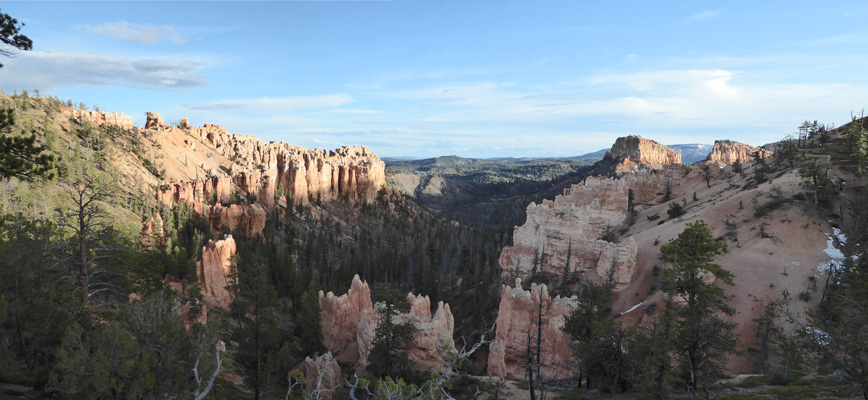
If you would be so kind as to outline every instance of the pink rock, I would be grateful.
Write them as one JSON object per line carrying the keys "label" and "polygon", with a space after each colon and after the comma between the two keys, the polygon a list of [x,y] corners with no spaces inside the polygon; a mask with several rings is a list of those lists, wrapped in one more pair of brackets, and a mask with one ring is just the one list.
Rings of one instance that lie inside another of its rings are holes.
{"label": "pink rock", "polygon": [[318,393],[317,399],[330,400],[342,384],[342,379],[341,370],[337,362],[330,352],[326,353],[313,359],[306,357],[301,366],[301,370],[304,374],[306,379],[306,389],[309,394]]}
{"label": "pink rock", "polygon": [[754,154],[758,153],[761,158],[765,158],[773,154],[772,152],[764,149],[755,147],[742,143],[729,140],[716,140],[712,150],[707,157],[706,161],[724,164],[743,163],[754,160]]}
{"label": "pink rock", "polygon": [[[577,297],[564,298],[558,297],[550,298],[545,285],[532,284],[530,292],[521,289],[521,280],[517,279],[514,287],[503,286],[497,321],[496,338],[489,348],[488,375],[525,379],[528,334],[532,345],[536,347],[538,330],[534,321],[540,320],[542,328],[542,340],[541,375],[546,379],[565,379],[574,375],[574,368],[571,364],[572,354],[572,340],[561,330],[567,318],[577,304]],[[542,314],[540,317],[540,304],[542,304]]]}
{"label": "pink rock", "polygon": [[659,167],[666,164],[681,164],[681,154],[674,150],[653,140],[645,139],[637,136],[618,137],[610,152],[606,157],[611,159],[618,160],[625,164],[630,163],[647,165],[653,167]]}
{"label": "pink rock", "polygon": [[[368,363],[367,358],[374,340],[374,334],[378,321],[378,316],[371,302],[369,287],[356,274],[348,294],[337,296],[330,292],[325,295],[320,291],[321,324],[325,347],[335,354],[338,361],[355,362],[357,372],[363,374]],[[455,350],[453,338],[454,328],[454,319],[448,304],[439,303],[437,311],[432,315],[430,311],[430,299],[426,296],[411,294],[406,297],[411,306],[409,313],[401,313],[394,317],[395,324],[409,322],[416,328],[417,332],[407,353],[417,369],[423,370],[429,367],[438,367],[444,365],[446,354]],[[377,310],[385,305],[378,303]]]}
{"label": "pink rock", "polygon": [[225,288],[231,284],[230,274],[235,270],[234,257],[236,250],[236,244],[231,235],[225,235],[223,240],[214,241],[210,239],[202,252],[202,258],[198,264],[197,273],[204,303],[227,311],[235,296]]}
{"label": "pink rock", "polygon": [[357,339],[357,328],[363,314],[373,314],[370,290],[368,284],[360,280],[359,276],[355,274],[350,288],[346,294],[336,297],[331,291],[324,295],[322,291],[318,292],[321,311],[321,325],[325,347],[340,361],[356,363],[359,358]]}

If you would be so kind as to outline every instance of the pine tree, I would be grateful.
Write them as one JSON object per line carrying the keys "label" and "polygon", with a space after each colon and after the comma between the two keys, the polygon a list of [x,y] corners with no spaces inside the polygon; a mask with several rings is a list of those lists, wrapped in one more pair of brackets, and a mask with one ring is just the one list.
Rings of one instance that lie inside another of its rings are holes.
{"label": "pine tree", "polygon": [[737,351],[737,340],[733,332],[735,324],[724,320],[724,316],[734,315],[735,310],[727,304],[727,299],[723,289],[702,279],[704,274],[712,274],[719,283],[733,285],[733,274],[714,262],[714,258],[722,252],[723,243],[714,239],[705,222],[700,220],[690,224],[678,237],[661,247],[662,257],[671,267],[664,272],[665,292],[672,299],[680,299],[673,312],[677,319],[674,337],[675,348],[684,381],[690,391],[703,390],[706,398],[710,396],[711,383],[722,374],[722,369],[728,355]]}
{"label": "pine tree", "polygon": [[[32,49],[32,40],[20,33],[20,30],[25,24],[19,24],[18,20],[4,13],[0,13],[0,56],[13,57],[21,50],[27,51]],[[1,69],[4,64],[0,64]]]}
{"label": "pine tree", "polygon": [[415,327],[409,322],[397,323],[394,318],[401,312],[409,311],[409,304],[401,291],[388,285],[383,285],[375,292],[378,302],[376,311],[379,315],[379,322],[376,328],[371,350],[368,357],[369,363],[367,371],[377,377],[409,378],[411,369],[410,361],[406,351],[411,344],[415,334]]}
{"label": "pine tree", "polygon": [[[29,136],[16,136],[11,134],[11,129],[15,124],[14,111],[10,109],[0,110],[0,149],[4,149],[0,154],[0,176],[7,177],[14,177],[25,180],[44,179],[53,179],[56,160],[54,155],[45,153],[46,149],[37,144],[37,139],[35,134],[31,132]],[[6,14],[0,14],[1,18]]]}

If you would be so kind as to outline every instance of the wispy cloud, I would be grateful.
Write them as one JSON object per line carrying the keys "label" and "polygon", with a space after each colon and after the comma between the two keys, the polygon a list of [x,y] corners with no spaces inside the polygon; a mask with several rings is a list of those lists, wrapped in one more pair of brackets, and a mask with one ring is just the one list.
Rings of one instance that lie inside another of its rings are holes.
{"label": "wispy cloud", "polygon": [[185,38],[170,25],[159,25],[130,23],[126,21],[120,21],[118,22],[108,22],[97,25],[82,25],[76,26],[92,33],[134,43],[152,45],[164,40],[174,43],[182,43],[186,42]]}
{"label": "wispy cloud", "polygon": [[694,14],[690,16],[685,19],[687,21],[698,21],[710,19],[718,16],[723,12],[720,10],[706,10]]}
{"label": "wispy cloud", "polygon": [[380,114],[384,111],[365,109],[356,109],[340,108],[338,109],[332,109],[329,111],[333,113],[344,114],[354,114],[363,115]]}
{"label": "wispy cloud", "polygon": [[0,79],[7,89],[16,88],[49,90],[68,87],[97,86],[101,87],[114,86],[122,86],[149,89],[172,90],[205,86],[205,79],[197,73],[201,65],[190,60],[173,60],[135,59],[123,57],[76,53],[61,53],[32,51],[23,53],[13,62],[9,62],[0,71]]}
{"label": "wispy cloud", "polygon": [[838,35],[820,38],[809,41],[808,44],[826,46],[868,42],[868,32],[864,31],[859,31]]}
{"label": "wispy cloud", "polygon": [[205,111],[237,111],[242,110],[260,113],[289,112],[335,107],[353,102],[352,97],[346,93],[329,94],[306,96],[268,97],[222,100],[204,103],[187,103],[182,106],[188,110]]}

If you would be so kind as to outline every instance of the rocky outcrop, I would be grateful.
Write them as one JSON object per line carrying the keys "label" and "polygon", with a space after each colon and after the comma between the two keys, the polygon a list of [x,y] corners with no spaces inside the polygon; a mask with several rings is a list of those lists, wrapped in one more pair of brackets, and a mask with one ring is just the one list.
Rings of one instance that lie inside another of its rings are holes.
{"label": "rocky outcrop", "polygon": [[211,146],[219,153],[241,165],[244,171],[260,171],[262,175],[269,175],[272,194],[279,185],[290,193],[294,204],[306,204],[312,200],[333,200],[343,197],[373,199],[380,188],[385,185],[385,165],[379,157],[364,146],[346,146],[330,151],[316,149],[312,150],[280,142],[266,143],[251,136],[229,134],[223,127],[207,123],[204,127],[190,129],[190,134]]}
{"label": "rocky outcrop", "polygon": [[545,379],[563,379],[571,377],[575,369],[569,364],[572,357],[572,341],[561,329],[565,325],[565,321],[577,304],[577,297],[564,298],[558,297],[551,298],[545,285],[532,284],[529,291],[522,289],[521,280],[517,279],[514,287],[503,286],[497,320],[496,340],[489,346],[488,375],[521,379],[525,379],[528,335],[533,346],[536,346],[539,330],[534,321],[541,321],[541,376]]}
{"label": "rocky outcrop", "polygon": [[611,151],[605,157],[625,165],[643,165],[658,168],[663,165],[681,163],[681,154],[674,150],[653,140],[645,139],[638,136],[619,137],[612,147]]}
{"label": "rocky outcrop", "polygon": [[324,295],[322,291],[319,292],[319,301],[321,312],[321,325],[324,345],[339,361],[356,363],[359,359],[359,353],[357,327],[366,314],[368,319],[374,314],[369,285],[360,280],[359,276],[355,274],[350,288],[346,294],[336,297],[331,291]]}
{"label": "rocky outcrop", "polygon": [[675,191],[679,177],[684,174],[680,167],[669,167],[660,170],[643,173],[629,173],[617,179],[602,177],[589,177],[583,183],[574,185],[553,200],[545,200],[540,204],[531,203],[527,208],[526,224],[516,228],[513,237],[514,246],[505,247],[501,253],[500,262],[504,277],[516,274],[520,277],[528,277],[535,265],[544,273],[562,275],[569,259],[569,271],[595,271],[600,278],[606,277],[610,268],[615,265],[616,291],[630,282],[636,262],[637,246],[634,240],[629,237],[613,244],[601,239],[608,230],[616,228],[629,218],[628,203],[629,191],[633,190],[633,207],[640,211],[645,205],[658,202],[659,198],[665,194],[667,185]]}
{"label": "rocky outcrop", "polygon": [[61,105],[61,111],[71,117],[80,121],[89,123],[98,126],[106,125],[111,126],[117,126],[126,129],[133,129],[133,121],[131,117],[121,113],[83,110],[67,107]]}
{"label": "rocky outcrop", "polygon": [[[229,166],[222,165],[218,168],[203,168],[207,178],[195,180],[171,180],[158,188],[155,195],[157,200],[170,206],[184,203],[193,208],[199,216],[204,216],[212,222],[215,230],[225,225],[231,228],[238,226],[250,227],[250,233],[257,233],[264,224],[265,214],[293,205],[307,204],[313,201],[328,201],[340,199],[374,199],[385,184],[384,162],[366,147],[344,147],[328,152],[321,150],[311,150],[283,143],[265,143],[253,137],[229,134],[224,128],[211,124],[183,129],[167,127],[157,113],[150,113],[146,127],[166,131],[166,135],[185,135],[176,140],[184,145],[182,151],[195,152],[197,137],[205,146],[198,151],[200,159],[202,152],[217,153],[233,163]],[[182,120],[181,126],[190,125]]]}
{"label": "rocky outcrop", "polygon": [[[383,303],[372,304],[369,286],[356,275],[346,295],[336,296],[330,291],[327,295],[320,291],[321,325],[325,346],[340,361],[356,363],[356,371],[362,373],[369,362],[367,358],[374,340],[374,332],[379,321],[378,313],[373,310],[384,307]],[[407,352],[416,369],[423,370],[429,367],[440,367],[445,361],[444,356],[455,349],[453,339],[454,319],[448,304],[440,302],[435,313],[431,315],[430,300],[427,296],[408,294],[407,299],[411,307],[409,312],[397,314],[394,319],[395,323],[409,322],[417,329],[414,339]]]}
{"label": "rocky outcrop", "polygon": [[771,151],[761,148],[755,147],[739,142],[728,140],[716,140],[711,153],[707,156],[706,161],[724,164],[743,163],[754,160],[754,154],[758,154],[760,158],[765,158],[773,154]]}
{"label": "rocky outcrop", "polygon": [[[425,370],[431,367],[438,368],[446,362],[445,357],[449,352],[454,352],[455,348],[453,339],[454,327],[454,319],[449,306],[441,301],[433,317],[430,310],[430,299],[426,296],[415,296],[411,293],[406,297],[411,306],[410,312],[397,314],[392,321],[397,324],[410,323],[416,329],[416,333],[407,353],[416,370]],[[375,330],[379,320],[379,313],[364,315],[358,326],[359,365],[363,368],[368,365],[367,356],[370,352],[373,344]],[[380,311],[386,305],[378,302],[374,307]]]}
{"label": "rocky outcrop", "polygon": [[204,303],[209,306],[227,310],[234,297],[226,288],[231,282],[230,275],[235,268],[234,257],[236,250],[236,244],[231,235],[225,235],[224,239],[216,241],[210,239],[202,251],[202,257],[197,266],[197,274]]}
{"label": "rocky outcrop", "polygon": [[169,126],[164,123],[163,119],[159,113],[155,112],[146,112],[146,118],[145,129],[156,129],[160,130],[169,128]]}
{"label": "rocky outcrop", "polygon": [[312,394],[317,393],[313,397],[319,399],[330,400],[342,384],[342,379],[341,370],[337,362],[330,352],[326,353],[313,359],[306,357],[301,366],[301,371],[305,374],[307,392]]}

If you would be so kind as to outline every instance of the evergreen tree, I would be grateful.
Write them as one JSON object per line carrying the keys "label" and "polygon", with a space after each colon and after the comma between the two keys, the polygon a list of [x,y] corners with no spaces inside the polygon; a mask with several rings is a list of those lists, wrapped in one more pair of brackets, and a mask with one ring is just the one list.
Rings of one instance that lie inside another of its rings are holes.
{"label": "evergreen tree", "polygon": [[304,356],[311,355],[324,351],[319,301],[319,289],[314,280],[311,280],[309,287],[302,295],[300,309],[298,316],[297,333],[299,340],[299,345]]}
{"label": "evergreen tree", "polygon": [[237,294],[231,306],[234,312],[240,319],[240,327],[233,333],[239,345],[237,357],[245,372],[245,382],[253,388],[255,399],[260,399],[267,392],[269,380],[266,364],[270,355],[276,353],[281,346],[276,327],[278,301],[276,291],[269,281],[266,264],[259,254],[248,253],[243,262],[239,262],[237,267]]}
{"label": "evergreen tree", "polygon": [[611,354],[607,354],[611,344],[608,333],[612,333],[616,329],[615,322],[610,320],[611,304],[614,297],[612,290],[614,286],[614,268],[612,268],[605,283],[600,285],[588,280],[582,282],[577,295],[578,301],[575,309],[567,318],[563,329],[576,343],[575,354],[579,368],[579,381],[585,380],[586,388],[597,387],[601,382],[595,381],[605,379],[606,373],[601,366]]}
{"label": "evergreen tree", "polygon": [[735,324],[724,320],[724,316],[734,315],[735,310],[728,305],[724,290],[712,283],[706,283],[703,279],[703,274],[711,274],[722,284],[733,285],[733,274],[714,262],[714,258],[722,252],[723,243],[714,239],[704,221],[697,221],[688,225],[684,231],[661,248],[662,257],[671,267],[664,272],[665,292],[672,299],[681,299],[672,310],[677,319],[674,337],[675,349],[684,381],[690,391],[703,390],[706,398],[710,396],[711,383],[723,373],[722,369],[728,355],[737,351],[737,340],[733,332]]}
{"label": "evergreen tree", "polygon": [[[0,13],[0,56],[13,57],[21,50],[27,51],[32,49],[32,40],[20,33],[20,29],[25,25],[23,23],[19,23],[18,20],[4,13]],[[1,69],[4,64],[0,64]]]}
{"label": "evergreen tree", "polygon": [[[39,178],[50,179],[54,177],[54,170],[56,166],[55,156],[45,152],[45,148],[37,144],[36,134],[32,133],[28,136],[17,136],[11,134],[11,129],[15,123],[13,109],[0,110],[0,149],[4,149],[0,154],[0,176],[7,177],[14,177],[26,180],[31,180]],[[0,20],[4,16],[8,17],[8,15],[0,14]]]}
{"label": "evergreen tree", "polygon": [[853,236],[844,248],[844,258],[843,265],[831,271],[833,284],[828,287],[817,313],[808,313],[807,325],[799,331],[803,348],[809,353],[809,360],[818,365],[843,371],[849,379],[860,387],[864,399],[868,399],[868,314],[865,310],[868,306],[868,254],[857,243],[865,243],[864,225]]}
{"label": "evergreen tree", "polygon": [[376,292],[377,307],[376,311],[379,315],[379,322],[376,328],[371,350],[368,358],[369,362],[367,371],[376,377],[410,378],[412,366],[406,351],[412,343],[415,333],[415,327],[409,322],[397,323],[394,318],[401,312],[408,312],[410,306],[400,290],[388,285],[382,285]]}

